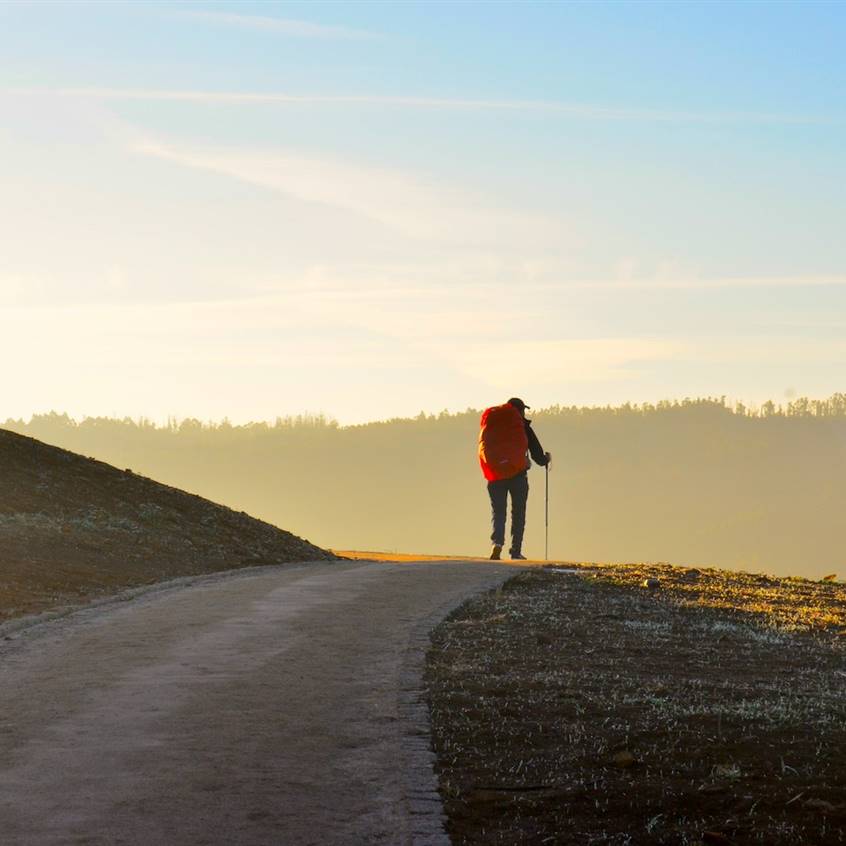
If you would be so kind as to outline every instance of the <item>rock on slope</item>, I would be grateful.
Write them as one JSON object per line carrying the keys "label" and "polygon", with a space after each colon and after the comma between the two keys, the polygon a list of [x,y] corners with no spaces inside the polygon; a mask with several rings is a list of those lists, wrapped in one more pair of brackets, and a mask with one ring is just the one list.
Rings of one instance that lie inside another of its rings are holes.
{"label": "rock on slope", "polygon": [[335,558],[333,554],[276,527],[196,496],[115,467],[0,429],[0,620],[97,598],[123,588],[149,584],[164,579],[254,565]]}

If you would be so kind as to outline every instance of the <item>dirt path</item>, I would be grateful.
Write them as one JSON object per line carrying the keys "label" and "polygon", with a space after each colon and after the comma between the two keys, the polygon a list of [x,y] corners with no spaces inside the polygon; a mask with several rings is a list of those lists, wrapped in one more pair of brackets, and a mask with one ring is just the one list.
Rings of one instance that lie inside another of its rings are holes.
{"label": "dirt path", "polygon": [[0,644],[0,830],[3,844],[283,844],[444,843],[421,709],[415,697],[429,629],[464,597],[502,582],[514,569],[477,563],[423,563],[413,566],[355,561],[311,564],[206,578],[196,583],[90,609],[20,633]]}

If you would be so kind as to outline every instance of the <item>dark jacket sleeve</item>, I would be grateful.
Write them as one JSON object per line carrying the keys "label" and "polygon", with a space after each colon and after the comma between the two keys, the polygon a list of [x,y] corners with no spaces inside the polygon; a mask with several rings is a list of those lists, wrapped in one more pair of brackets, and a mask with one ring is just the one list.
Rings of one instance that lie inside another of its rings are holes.
{"label": "dark jacket sleeve", "polygon": [[548,462],[544,451],[540,443],[531,426],[530,420],[525,421],[525,428],[528,440],[529,450],[532,459],[538,466],[546,466]]}

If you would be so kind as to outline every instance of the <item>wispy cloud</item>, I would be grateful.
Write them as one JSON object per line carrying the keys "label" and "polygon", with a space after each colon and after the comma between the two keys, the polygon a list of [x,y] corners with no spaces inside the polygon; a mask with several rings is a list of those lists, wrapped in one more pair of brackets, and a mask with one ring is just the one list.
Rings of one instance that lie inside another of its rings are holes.
{"label": "wispy cloud", "polygon": [[[24,410],[40,409],[46,395],[51,405],[77,413],[115,413],[221,417],[225,415],[258,418],[310,408],[326,410],[345,419],[356,419],[362,394],[377,384],[390,384],[390,397],[380,401],[378,415],[411,413],[432,404],[425,399],[430,393],[442,406],[459,407],[486,402],[492,388],[513,391],[513,384],[549,391],[564,384],[636,379],[640,374],[632,368],[673,355],[674,343],[632,338],[523,341],[514,337],[497,302],[480,308],[465,297],[426,303],[426,297],[368,294],[362,301],[326,299],[301,288],[288,293],[249,299],[142,306],[88,306],[9,308],[0,310],[0,353],[9,355],[26,346],[32,350],[25,367],[11,374],[10,393]],[[275,385],[291,385],[287,407],[265,389],[270,377]],[[56,367],[55,349],[66,350],[61,369]],[[32,338],[49,338],[51,343],[32,344]],[[496,326],[499,338],[488,336]]]}
{"label": "wispy cloud", "polygon": [[[564,326],[544,327],[542,319],[513,320],[514,306],[526,292],[515,290],[503,300],[460,290],[440,298],[428,290],[364,289],[327,296],[325,288],[304,280],[287,291],[264,296],[223,301],[123,306],[114,305],[10,307],[0,308],[0,355],[13,358],[19,349],[29,349],[25,367],[11,370],[8,394],[19,406],[7,406],[7,413],[29,413],[45,403],[77,414],[114,413],[223,417],[238,409],[243,420],[322,408],[349,421],[367,413],[383,416],[416,412],[421,407],[461,407],[489,402],[492,391],[513,393],[515,384],[533,395],[537,406],[560,399],[665,396],[680,392],[660,380],[668,368],[684,372],[700,386],[704,369],[714,389],[750,399],[748,384],[757,384],[756,397],[773,392],[767,376],[777,380],[800,369],[818,375],[809,389],[821,395],[834,389],[846,360],[846,342],[840,338],[799,337],[784,333],[755,337],[606,335],[574,338]],[[362,411],[360,399],[377,384],[389,386],[379,404]],[[282,392],[293,405],[280,407],[275,392],[266,391],[268,383],[292,388]],[[526,325],[547,330],[543,338],[526,337]],[[56,365],[55,349],[63,349],[62,367]]]}
{"label": "wispy cloud", "polygon": [[227,148],[192,148],[151,141],[135,143],[132,148],[137,153],[228,176],[311,203],[322,204],[363,216],[383,226],[411,237],[474,246],[514,242],[524,247],[541,244],[562,245],[562,221],[529,212],[492,208],[488,198],[476,198],[452,186],[432,184],[404,171],[305,155],[284,150],[256,151]]}
{"label": "wispy cloud", "polygon": [[261,16],[209,11],[175,11],[171,15],[204,23],[254,30],[301,38],[332,39],[366,39],[377,37],[374,33],[345,27],[320,24],[308,21]]}
{"label": "wispy cloud", "polygon": [[454,355],[460,369],[467,374],[484,374],[485,381],[496,389],[507,390],[508,386],[518,384],[533,388],[556,386],[566,383],[632,379],[638,377],[637,366],[649,362],[672,359],[684,349],[684,345],[672,339],[632,338],[596,338],[476,343],[465,344],[455,350]]}
{"label": "wispy cloud", "polygon": [[[582,280],[575,279],[566,282],[566,286],[572,288],[611,289],[622,291],[645,289],[680,290],[705,289],[758,288],[846,287],[846,275],[755,276],[730,276],[686,277],[681,275],[675,278],[659,278],[639,277],[622,280],[608,280],[604,279]],[[542,287],[548,290],[556,290],[560,288],[560,283],[550,283]]]}
{"label": "wispy cloud", "polygon": [[283,92],[119,88],[103,87],[8,87],[0,90],[0,95],[35,97],[39,96],[104,101],[133,101],[190,102],[229,105],[269,104],[282,105],[349,105],[428,109],[478,110],[549,113],[576,120],[716,124],[781,124],[844,125],[846,118],[835,116],[745,112],[704,112],[627,108],[600,105],[525,99],[512,100],[364,94],[299,94]]}
{"label": "wispy cloud", "polygon": [[795,334],[774,334],[752,338],[724,337],[701,337],[686,340],[680,360],[684,363],[693,362],[699,365],[707,364],[729,367],[770,367],[775,369],[796,366],[808,367],[839,366],[846,364],[846,339],[825,337],[799,336]]}

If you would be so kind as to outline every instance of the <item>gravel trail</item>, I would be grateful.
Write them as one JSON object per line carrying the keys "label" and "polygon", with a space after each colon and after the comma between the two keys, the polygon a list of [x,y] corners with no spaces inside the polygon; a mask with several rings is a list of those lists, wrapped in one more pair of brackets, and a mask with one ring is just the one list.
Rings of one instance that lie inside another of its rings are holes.
{"label": "gravel trail", "polygon": [[99,606],[16,633],[0,643],[0,837],[5,846],[67,844],[169,844],[444,844],[424,718],[416,690],[429,630],[465,597],[500,583],[515,572],[509,567],[475,563],[394,564],[357,562],[314,563],[225,574]]}

